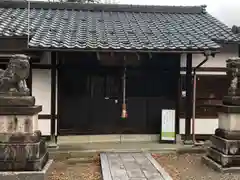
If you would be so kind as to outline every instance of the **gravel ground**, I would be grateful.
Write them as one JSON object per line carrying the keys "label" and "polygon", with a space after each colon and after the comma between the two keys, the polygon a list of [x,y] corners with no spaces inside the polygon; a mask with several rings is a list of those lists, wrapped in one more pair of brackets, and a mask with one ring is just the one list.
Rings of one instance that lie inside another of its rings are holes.
{"label": "gravel ground", "polygon": [[201,158],[204,154],[188,154],[178,155],[173,153],[171,154],[153,154],[153,156],[159,163],[169,174],[173,179],[174,180],[240,180],[240,173],[238,174],[225,174],[219,173],[206,166],[201,162]]}
{"label": "gravel ground", "polygon": [[100,161],[99,156],[98,156],[94,158],[92,162],[88,163],[68,163],[66,159],[66,161],[56,161],[54,162],[52,167],[51,168],[48,180],[101,180],[102,177],[101,172],[100,165]]}

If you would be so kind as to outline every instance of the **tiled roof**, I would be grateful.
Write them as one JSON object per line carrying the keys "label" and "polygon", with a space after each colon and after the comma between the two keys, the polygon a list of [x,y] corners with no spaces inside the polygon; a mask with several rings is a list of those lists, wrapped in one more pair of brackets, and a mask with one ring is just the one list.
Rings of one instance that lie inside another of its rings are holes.
{"label": "tiled roof", "polygon": [[218,49],[219,45],[215,42],[223,41],[228,42],[239,42],[239,38],[225,25],[209,14],[205,12],[205,6],[194,7],[160,6],[143,6],[123,5],[89,4],[58,3],[34,2],[30,2],[30,11],[28,11],[28,4],[23,2],[0,2],[0,36],[27,36],[29,31],[30,37],[29,46],[35,48],[43,47],[45,48],[98,49],[124,49],[169,50],[193,50]]}
{"label": "tiled roof", "polygon": [[234,34],[240,35],[240,26],[234,25],[233,25],[231,29]]}

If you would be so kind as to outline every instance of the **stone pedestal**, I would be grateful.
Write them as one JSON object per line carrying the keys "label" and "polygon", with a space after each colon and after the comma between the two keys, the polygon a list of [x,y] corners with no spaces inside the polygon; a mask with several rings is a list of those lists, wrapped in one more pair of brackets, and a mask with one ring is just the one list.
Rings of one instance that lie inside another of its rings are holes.
{"label": "stone pedestal", "polygon": [[208,149],[206,156],[203,157],[203,162],[210,166],[216,170],[223,172],[240,172],[240,82],[240,58],[232,59],[227,61],[227,67],[228,69],[227,74],[231,83],[228,91],[228,95],[223,98],[223,104],[217,106],[218,108],[219,127],[215,130],[215,134],[211,137],[210,142],[211,140],[211,145]]}
{"label": "stone pedestal", "polygon": [[[24,97],[12,97],[13,101],[9,96],[8,98],[10,101],[1,102],[0,105],[0,170],[5,172],[10,171],[14,171],[18,172],[23,171],[42,171],[45,166],[49,161],[49,155],[47,151],[47,147],[45,142],[41,138],[41,133],[38,129],[38,113],[42,111],[42,106],[37,106],[32,103],[34,98],[26,96]],[[12,104],[8,102],[15,102]],[[0,174],[1,177],[1,171]]]}
{"label": "stone pedestal", "polygon": [[[211,145],[208,149],[207,154],[204,158],[204,161],[208,161],[207,165],[215,166],[215,170],[216,169],[216,165],[218,165],[218,170],[223,172],[227,168],[229,172],[233,166],[234,168],[234,172],[238,166],[240,171],[240,115],[240,106],[233,106],[221,105],[219,111],[219,128],[215,130],[215,134],[210,138],[211,144]],[[211,163],[208,162],[213,162]]]}

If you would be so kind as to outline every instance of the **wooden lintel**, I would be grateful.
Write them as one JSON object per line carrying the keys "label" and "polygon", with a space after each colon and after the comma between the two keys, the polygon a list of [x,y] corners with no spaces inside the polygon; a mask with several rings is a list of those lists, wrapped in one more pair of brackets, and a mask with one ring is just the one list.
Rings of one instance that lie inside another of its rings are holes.
{"label": "wooden lintel", "polygon": [[43,54],[43,52],[33,52],[17,51],[10,51],[8,52],[4,51],[0,51],[0,62],[3,63],[7,63],[11,57],[13,55],[17,53],[24,54],[25,54],[30,57],[31,61],[37,63],[35,62],[40,62],[41,58]]}
{"label": "wooden lintel", "polygon": [[8,51],[12,51],[16,52],[17,50],[17,52],[22,51],[25,49],[26,51],[28,43],[27,38],[11,37],[7,38],[0,38],[0,51],[6,52]]}

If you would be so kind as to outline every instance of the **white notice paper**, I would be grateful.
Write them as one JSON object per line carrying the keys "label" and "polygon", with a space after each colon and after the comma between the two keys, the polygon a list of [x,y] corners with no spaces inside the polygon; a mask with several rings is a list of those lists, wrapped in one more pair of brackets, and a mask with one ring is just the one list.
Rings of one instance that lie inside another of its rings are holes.
{"label": "white notice paper", "polygon": [[165,140],[174,141],[175,139],[175,110],[171,109],[162,109],[162,118],[161,116],[162,121],[161,138],[161,140]]}

